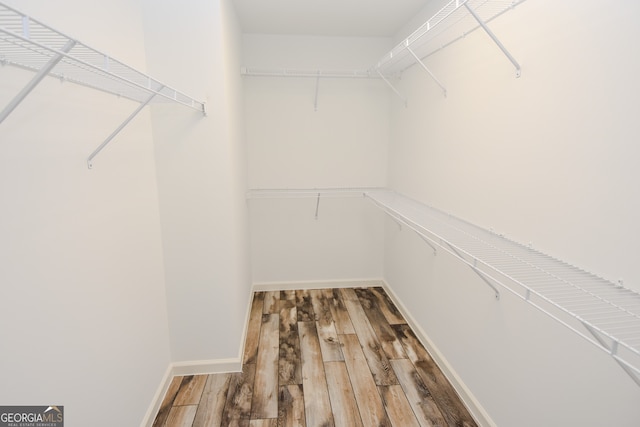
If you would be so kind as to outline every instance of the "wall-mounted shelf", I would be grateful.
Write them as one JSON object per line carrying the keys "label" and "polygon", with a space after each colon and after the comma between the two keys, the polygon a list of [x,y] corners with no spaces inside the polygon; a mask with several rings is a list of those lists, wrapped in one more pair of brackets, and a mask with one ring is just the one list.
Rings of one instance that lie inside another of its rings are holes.
{"label": "wall-mounted shelf", "polygon": [[[403,71],[418,63],[441,88],[446,97],[447,91],[445,86],[426,65],[424,61],[427,57],[461,39],[477,29],[483,29],[516,69],[516,77],[520,76],[521,66],[486,24],[513,8],[526,0],[452,0],[409,36],[381,58],[375,65],[366,70],[332,70],[326,69],[310,70],[275,68],[242,68],[240,73],[244,76],[314,78],[318,81],[322,78],[380,78],[407,106],[407,100],[393,84],[391,78],[399,76]],[[317,82],[316,85],[316,98],[314,105],[317,109]]]}
{"label": "wall-mounted shelf", "polygon": [[378,78],[377,74],[367,70],[355,70],[333,69],[302,69],[280,68],[241,67],[241,75],[245,76],[262,77],[287,77],[310,78],[340,78],[357,79]]}
{"label": "wall-mounted shelf", "polygon": [[432,246],[437,246],[452,254],[469,266],[488,283],[515,295],[609,354],[639,386],[640,384],[640,294],[528,247],[389,190],[365,191],[365,196],[393,218],[407,225]]}
{"label": "wall-mounted shelf", "polygon": [[[0,64],[11,65],[36,72],[32,79],[0,113],[0,124],[19,105],[44,77],[50,76],[139,102],[141,107],[151,103],[166,102],[179,104],[196,110],[205,114],[205,104],[159,81],[40,22],[0,2]],[[91,168],[91,161],[111,140],[143,108],[139,108],[89,156],[88,163]]]}
{"label": "wall-mounted shelf", "polygon": [[247,199],[256,199],[275,198],[279,199],[286,198],[313,198],[319,195],[329,197],[362,197],[368,191],[382,190],[382,188],[376,187],[355,187],[353,188],[323,188],[301,189],[252,189],[248,190],[246,195]]}
{"label": "wall-mounted shelf", "polygon": [[[481,28],[488,32],[491,37],[502,49],[504,48],[486,25],[494,19],[526,0],[452,0],[408,37],[381,58],[374,68],[387,76],[398,75],[408,68],[418,63],[440,50],[465,37],[474,31]],[[515,67],[518,76],[520,67],[510,54],[503,50]]]}
{"label": "wall-mounted shelf", "polygon": [[640,386],[640,294],[611,281],[607,280],[495,233],[472,224],[441,211],[384,188],[317,188],[313,189],[262,189],[250,190],[247,194],[247,199],[284,198],[317,198],[319,204],[320,197],[365,197],[397,223],[412,230],[438,254],[440,250],[451,254],[474,271],[492,290],[499,301],[502,292],[513,294],[611,356],[630,377]]}

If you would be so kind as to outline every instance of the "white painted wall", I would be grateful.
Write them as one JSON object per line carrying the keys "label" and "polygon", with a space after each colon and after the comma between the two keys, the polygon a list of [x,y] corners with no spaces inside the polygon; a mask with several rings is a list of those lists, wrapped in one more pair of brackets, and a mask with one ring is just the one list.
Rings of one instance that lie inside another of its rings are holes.
{"label": "white painted wall", "polygon": [[244,194],[246,190],[246,160],[242,120],[242,88],[239,74],[241,46],[239,32],[231,3],[201,0],[185,3],[152,0],[144,2],[148,66],[151,73],[174,84],[193,96],[207,100],[208,118],[196,112],[154,106],[152,116],[167,290],[172,361],[212,360],[238,357],[250,291],[247,210]]}
{"label": "white painted wall", "polygon": [[[317,111],[314,107],[317,80],[300,78],[244,77],[245,111],[249,166],[249,184],[251,188],[313,188],[386,186],[387,145],[389,138],[389,92],[382,82],[377,80],[321,79],[318,88]],[[292,281],[302,281],[380,278],[382,274],[382,217],[362,199],[333,199],[322,198],[319,219],[315,220],[315,199],[276,200],[250,200],[253,283]],[[383,38],[356,38],[244,35],[244,65],[248,67],[310,69],[366,69],[390,48],[390,40]]]}
{"label": "white painted wall", "polygon": [[[96,158],[93,171],[87,169],[86,158],[136,107],[135,103],[93,90],[46,78],[0,127],[0,378],[0,401],[4,405],[64,404],[67,426],[138,426],[170,361],[169,339],[164,282],[164,273],[153,147],[148,113],[143,113]],[[89,2],[66,0],[56,2],[34,0],[6,2],[73,36],[139,68],[144,68],[144,51],[140,4],[132,1]],[[0,68],[0,106],[4,107],[32,76],[30,72],[7,66]]]}
{"label": "white painted wall", "polygon": [[[388,182],[393,189],[480,225],[489,228],[610,279],[624,278],[626,286],[640,291],[640,275],[634,265],[638,254],[632,237],[640,234],[636,160],[640,154],[636,141],[640,133],[637,77],[640,67],[635,41],[640,33],[634,19],[640,9],[633,3],[603,4],[599,2],[530,0],[492,23],[491,27],[522,65],[522,78],[516,79],[511,65],[484,33],[475,33],[427,59],[427,64],[449,89],[447,99],[424,71],[413,66],[397,85],[409,98],[408,109],[393,99]],[[640,390],[608,356],[507,295],[498,303],[484,283],[446,254],[430,255],[430,249],[408,231],[399,232],[393,222],[387,225],[384,277],[498,426],[635,425],[640,424]]]}

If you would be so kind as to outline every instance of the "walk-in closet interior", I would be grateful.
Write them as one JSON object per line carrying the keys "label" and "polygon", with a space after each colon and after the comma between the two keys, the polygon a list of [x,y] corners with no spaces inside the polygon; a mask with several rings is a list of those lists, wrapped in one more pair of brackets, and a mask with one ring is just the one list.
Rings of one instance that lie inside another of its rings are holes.
{"label": "walk-in closet interior", "polygon": [[112,0],[104,3],[75,0],[1,0],[0,13],[0,405],[61,405],[69,427],[151,426],[173,376],[240,371],[254,291],[357,288],[384,289],[459,395],[479,426],[640,426],[640,274],[637,269],[640,208],[640,100],[639,4],[632,2],[525,0],[273,0]]}

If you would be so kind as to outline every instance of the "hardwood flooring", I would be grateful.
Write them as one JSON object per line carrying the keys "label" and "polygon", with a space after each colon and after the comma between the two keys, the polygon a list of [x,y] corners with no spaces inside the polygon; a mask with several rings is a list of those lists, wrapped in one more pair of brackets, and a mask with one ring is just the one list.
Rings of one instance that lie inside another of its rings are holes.
{"label": "hardwood flooring", "polygon": [[153,427],[321,427],[340,426],[351,427],[476,426],[475,422],[451,386],[382,288],[372,288],[255,292],[252,304],[243,360],[243,372],[235,373],[174,377],[154,421]]}

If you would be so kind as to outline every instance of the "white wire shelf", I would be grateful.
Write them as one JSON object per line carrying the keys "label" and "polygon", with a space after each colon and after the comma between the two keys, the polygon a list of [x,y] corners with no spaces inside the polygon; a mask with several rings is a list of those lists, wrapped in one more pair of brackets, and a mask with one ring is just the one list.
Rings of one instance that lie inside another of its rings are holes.
{"label": "white wire shelf", "polygon": [[[379,60],[373,68],[388,77],[400,74],[405,70],[420,61],[459,40],[513,8],[526,0],[452,0],[432,17]],[[510,57],[517,69],[519,74],[519,65]],[[495,42],[501,45],[498,40],[494,38]],[[493,38],[489,29],[485,28]],[[507,56],[511,56],[502,48]]]}
{"label": "white wire shelf", "polygon": [[359,79],[378,78],[378,75],[369,70],[355,70],[333,69],[303,69],[281,68],[241,67],[241,75],[245,76],[264,77],[287,77],[310,78],[338,78]]}
{"label": "white wire shelf", "polygon": [[199,111],[206,115],[205,104],[155,79],[42,23],[0,2],[0,64],[14,66],[35,72],[33,78],[0,112],[0,124],[4,121],[45,77],[50,76],[138,102],[139,106],[113,133],[109,135],[87,159],[88,167],[92,168],[92,160],[147,104],[165,102],[177,104]]}
{"label": "white wire shelf", "polygon": [[335,197],[363,197],[367,191],[371,191],[382,190],[382,188],[376,187],[355,187],[351,188],[310,188],[286,189],[249,189],[246,194],[247,199],[262,199],[275,198],[279,199],[288,198],[314,198],[318,196]]}
{"label": "white wire shelf", "polygon": [[409,227],[434,249],[441,248],[457,257],[471,268],[493,288],[498,299],[500,290],[505,290],[515,295],[612,356],[615,360],[636,383],[640,386],[640,294],[624,287],[523,245],[389,190],[371,190],[365,192],[365,196],[396,221]]}
{"label": "white wire shelf", "polygon": [[[171,102],[180,104],[200,111],[204,111],[204,103],[197,100],[157,80],[48,26],[11,8],[0,2],[0,61],[4,64],[9,64],[38,72],[56,55],[62,56],[58,64],[48,74],[66,81],[83,85],[140,102],[146,101],[150,94],[156,94],[152,102]],[[63,48],[70,43],[74,44],[66,53]]]}

